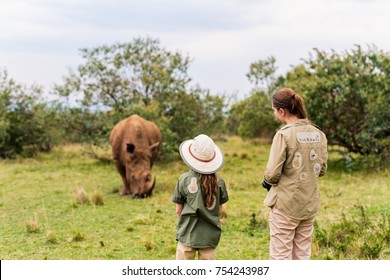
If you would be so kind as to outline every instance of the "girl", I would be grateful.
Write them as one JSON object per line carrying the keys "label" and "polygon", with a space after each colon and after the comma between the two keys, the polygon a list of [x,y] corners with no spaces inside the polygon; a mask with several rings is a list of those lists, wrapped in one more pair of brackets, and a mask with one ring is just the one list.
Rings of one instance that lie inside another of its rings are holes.
{"label": "girl", "polygon": [[180,154],[184,162],[191,170],[181,175],[176,185],[172,201],[176,203],[176,212],[179,220],[176,230],[176,238],[178,241],[176,256],[176,260],[194,260],[196,251],[198,253],[198,258],[204,260],[212,260],[216,258],[215,250],[219,242],[221,234],[221,228],[220,219],[222,212],[222,205],[228,201],[228,195],[225,184],[222,178],[215,173],[222,168],[224,163],[224,156],[220,148],[219,148],[208,135],[200,134],[192,140],[187,140],[182,143],[179,148]]}
{"label": "girl", "polygon": [[325,134],[308,121],[307,114],[302,98],[291,89],[283,87],[272,96],[272,108],[276,117],[286,124],[274,136],[264,178],[263,185],[269,192],[264,201],[265,205],[271,208],[269,217],[270,231],[270,259],[309,259],[311,255],[311,244],[313,232],[313,225],[320,202],[319,198],[318,177],[324,175],[327,169],[327,140]]}

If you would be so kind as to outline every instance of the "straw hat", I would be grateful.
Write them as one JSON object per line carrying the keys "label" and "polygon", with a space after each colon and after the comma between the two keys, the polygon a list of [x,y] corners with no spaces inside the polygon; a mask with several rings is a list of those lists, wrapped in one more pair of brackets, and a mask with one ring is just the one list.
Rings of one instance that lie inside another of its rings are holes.
{"label": "straw hat", "polygon": [[180,146],[179,149],[180,154],[185,164],[193,170],[199,173],[204,174],[210,174],[215,173],[223,167],[224,163],[224,156],[222,151],[214,142],[211,138],[204,134],[200,134],[193,139],[184,141]]}

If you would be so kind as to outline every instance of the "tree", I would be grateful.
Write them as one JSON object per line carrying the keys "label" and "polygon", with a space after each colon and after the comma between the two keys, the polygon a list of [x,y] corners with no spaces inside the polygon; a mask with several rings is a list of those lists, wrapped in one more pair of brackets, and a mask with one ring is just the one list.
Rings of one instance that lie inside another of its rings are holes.
{"label": "tree", "polygon": [[252,138],[261,137],[270,138],[275,132],[278,125],[274,116],[272,112],[270,98],[263,92],[254,92],[251,96],[233,105],[230,112],[231,114],[230,118],[230,122],[236,123],[236,131],[239,136],[246,138]]}
{"label": "tree", "polygon": [[81,97],[80,106],[105,106],[120,111],[141,101],[147,106],[151,100],[164,101],[168,97],[183,91],[190,80],[187,71],[190,59],[177,52],[172,52],[159,47],[159,40],[148,38],[137,38],[129,43],[119,43],[88,49],[81,49],[81,55],[86,60],[85,64],[80,65],[77,72],[70,72],[63,86],[57,86],[57,90],[61,95],[66,96],[77,94]]}
{"label": "tree", "polygon": [[250,82],[254,84],[254,86],[249,97],[232,105],[229,118],[229,125],[231,130],[240,136],[246,138],[264,137],[268,138],[272,136],[278,126],[278,123],[273,114],[271,107],[271,95],[277,86],[280,78],[277,78],[275,74],[276,68],[275,64],[276,59],[272,56],[264,60],[259,60],[251,64],[247,76]]}
{"label": "tree", "polygon": [[276,61],[275,56],[271,56],[266,59],[257,61],[250,64],[250,68],[248,73],[246,75],[250,82],[254,84],[256,91],[264,91],[267,95],[271,96],[272,93],[277,83],[277,79],[275,75],[277,68],[275,65]]}
{"label": "tree", "polygon": [[330,143],[344,147],[350,151],[362,154],[380,154],[390,156],[390,106],[390,87],[388,82],[390,75],[390,54],[379,50],[374,47],[364,51],[359,45],[350,51],[339,54],[334,51],[329,53],[315,49],[313,54],[301,65],[297,66],[286,75],[286,84],[304,95],[307,108],[311,119],[323,129],[327,136]]}
{"label": "tree", "polygon": [[[215,96],[211,97],[207,90],[196,88],[190,88],[189,84],[191,80],[187,73],[190,59],[178,52],[172,52],[161,47],[158,40],[149,38],[137,38],[128,43],[122,43],[81,50],[85,63],[79,66],[77,71],[71,71],[65,79],[64,84],[56,86],[56,92],[62,96],[72,99],[78,98],[77,109],[73,110],[76,114],[70,114],[69,123],[85,135],[90,135],[90,141],[96,142],[97,137],[107,142],[110,129],[120,120],[132,114],[137,113],[146,118],[157,123],[164,122],[159,126],[162,130],[165,152],[177,151],[177,146],[182,139],[193,137],[195,133],[220,129],[223,121],[221,118],[224,102],[222,97]],[[88,127],[78,115],[83,113],[98,119],[90,128],[93,130],[85,131]],[[152,115],[151,110],[156,110]],[[106,112],[103,116],[100,112]]]}
{"label": "tree", "polygon": [[0,72],[0,157],[5,158],[12,158],[19,154],[26,156],[32,156],[39,151],[49,151],[59,138],[56,109],[50,107],[41,100],[42,94],[41,87],[35,86],[28,88],[16,82],[8,77],[8,73],[5,70]]}

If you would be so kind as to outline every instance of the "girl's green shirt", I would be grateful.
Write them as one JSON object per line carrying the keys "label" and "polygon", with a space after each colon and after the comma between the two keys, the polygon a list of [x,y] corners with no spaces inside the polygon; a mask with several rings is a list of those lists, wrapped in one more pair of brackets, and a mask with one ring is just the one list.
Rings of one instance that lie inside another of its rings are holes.
{"label": "girl's green shirt", "polygon": [[176,239],[190,247],[195,248],[214,248],[218,245],[221,235],[221,227],[219,213],[219,206],[227,202],[229,198],[224,180],[220,176],[218,182],[218,190],[213,205],[208,209],[204,204],[202,189],[199,183],[199,174],[193,171],[189,171],[181,175],[176,185],[172,199],[172,201],[178,204],[183,204],[183,208],[176,230]]}

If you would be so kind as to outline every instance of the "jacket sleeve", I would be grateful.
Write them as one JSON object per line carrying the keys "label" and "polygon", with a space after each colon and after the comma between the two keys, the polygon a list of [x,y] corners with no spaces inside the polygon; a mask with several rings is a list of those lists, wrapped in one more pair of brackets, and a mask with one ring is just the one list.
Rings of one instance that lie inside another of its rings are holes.
{"label": "jacket sleeve", "polygon": [[327,164],[328,156],[327,149],[325,146],[325,160],[323,164],[322,165],[321,170],[319,175],[320,177],[324,176],[327,170],[328,165]]}
{"label": "jacket sleeve", "polygon": [[326,163],[322,164],[321,170],[319,176],[320,177],[324,176],[327,170],[327,163],[325,162]]}
{"label": "jacket sleeve", "polygon": [[328,165],[327,164],[328,158],[327,143],[327,139],[325,135],[326,134],[323,134],[324,140],[325,138],[324,142],[325,142],[323,147],[324,159],[324,163],[322,165],[321,170],[319,175],[320,177],[325,175],[325,174],[327,170]]}
{"label": "jacket sleeve", "polygon": [[218,183],[219,187],[220,195],[220,205],[224,204],[225,203],[229,200],[229,198],[225,183],[223,180],[223,179],[220,178]]}
{"label": "jacket sleeve", "polygon": [[273,185],[277,184],[280,178],[284,164],[286,160],[287,145],[284,138],[282,134],[278,132],[274,137],[273,140],[268,161],[265,172],[264,179],[269,184]]}

